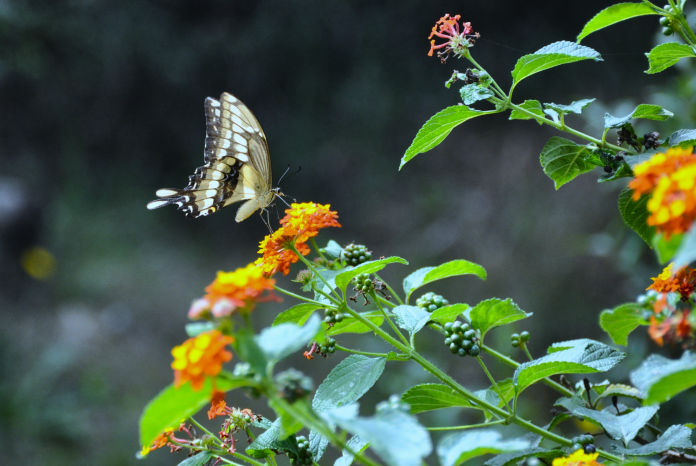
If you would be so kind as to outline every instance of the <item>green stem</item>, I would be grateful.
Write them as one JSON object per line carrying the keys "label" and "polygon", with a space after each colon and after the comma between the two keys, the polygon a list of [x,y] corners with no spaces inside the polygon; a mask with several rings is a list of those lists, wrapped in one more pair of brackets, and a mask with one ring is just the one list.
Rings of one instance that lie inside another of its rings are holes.
{"label": "green stem", "polygon": [[[291,249],[306,266],[319,278],[335,297],[335,299],[329,297],[329,299],[337,305],[342,302],[341,297],[337,294],[335,290],[325,279],[318,271],[313,263],[306,259],[296,248],[294,244],[289,245]],[[329,296],[319,290],[315,290],[326,296]]]}
{"label": "green stem", "polygon": [[520,345],[526,355],[530,361],[534,360],[533,356],[531,354],[528,349],[528,348],[524,342],[520,342],[522,343]]}
{"label": "green stem", "polygon": [[[335,349],[342,351],[350,353],[374,357],[389,358],[389,353],[370,352],[348,348],[337,344]],[[397,359],[409,360],[411,356],[405,355],[396,355]]]}
{"label": "green stem", "polygon": [[274,288],[277,291],[286,295],[294,298],[308,303],[315,304],[321,307],[326,307],[326,303],[322,303],[322,302],[311,299],[301,295],[296,294],[288,290],[286,290],[276,285]]}
{"label": "green stem", "polygon": [[[499,95],[502,99],[507,101],[508,97],[506,92],[499,86],[493,77],[489,74],[490,78],[495,90],[499,93]],[[466,54],[465,53],[465,58],[471,62],[475,67],[481,71],[488,73],[480,64],[479,65],[468,50]]]}
{"label": "green stem", "polygon": [[382,279],[379,275],[375,273],[375,277],[382,282],[390,293],[396,300],[399,304],[403,304],[403,302],[400,297],[386,281]]}
{"label": "green stem", "polygon": [[321,251],[321,250],[317,244],[314,237],[313,237],[309,239],[312,246],[320,257],[325,260],[326,260],[326,258]]}
{"label": "green stem", "polygon": [[478,428],[482,428],[491,426],[496,425],[503,424],[507,421],[503,420],[499,420],[495,421],[467,425],[455,426],[431,427],[427,427],[426,430],[431,431],[439,431],[460,430],[464,430]]}
{"label": "green stem", "polygon": [[387,313],[376,298],[374,291],[370,291],[370,296],[374,299],[375,303],[388,322],[394,332],[398,335],[402,342],[410,348],[409,342],[401,332],[399,329],[393,322]]}
{"label": "green stem", "polygon": [[492,376],[487,367],[483,361],[480,356],[476,356],[475,358],[490,381],[494,389],[498,395],[501,401],[505,403],[509,410],[509,405],[496,381]]}
{"label": "green stem", "polygon": [[377,299],[382,303],[391,307],[395,307],[398,305],[379,295],[375,294],[376,299]]}

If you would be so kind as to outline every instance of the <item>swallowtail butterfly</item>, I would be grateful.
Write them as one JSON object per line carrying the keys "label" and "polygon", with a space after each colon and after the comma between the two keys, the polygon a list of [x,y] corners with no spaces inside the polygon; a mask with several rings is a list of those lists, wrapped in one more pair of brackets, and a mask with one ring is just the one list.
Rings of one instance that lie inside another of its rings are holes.
{"label": "swallowtail butterfly", "polygon": [[196,217],[208,215],[235,202],[245,201],[238,210],[235,218],[237,222],[243,221],[259,209],[264,209],[278,196],[282,196],[278,188],[271,188],[272,176],[268,145],[265,135],[258,121],[251,111],[238,99],[229,93],[223,92],[218,100],[208,97],[204,104],[206,119],[206,133],[204,155],[205,164],[195,170],[194,174],[189,177],[189,183],[184,189],[175,189],[163,188],[156,191],[157,199],[148,203],[147,208],[151,210],[168,205],[175,205],[188,216]]}

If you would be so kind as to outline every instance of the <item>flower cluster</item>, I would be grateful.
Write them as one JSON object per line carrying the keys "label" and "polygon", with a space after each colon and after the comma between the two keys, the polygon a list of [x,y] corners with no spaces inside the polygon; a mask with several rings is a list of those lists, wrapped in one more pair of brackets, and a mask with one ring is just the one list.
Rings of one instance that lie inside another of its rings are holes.
{"label": "flower cluster", "polygon": [[597,466],[603,464],[603,463],[596,462],[599,454],[597,452],[591,453],[586,453],[583,449],[579,449],[567,457],[555,458],[553,461],[552,466]]}
{"label": "flower cluster", "polygon": [[255,262],[268,277],[279,271],[285,275],[289,274],[289,266],[299,260],[298,254],[307,255],[311,250],[306,243],[309,239],[317,235],[320,230],[327,227],[341,227],[337,220],[338,213],[330,210],[330,205],[323,205],[309,202],[307,203],[293,203],[286,213],[285,217],[280,221],[281,227],[273,233],[264,237],[259,246],[259,253],[261,257]]}
{"label": "flower cluster", "polygon": [[648,225],[654,226],[668,238],[672,235],[682,233],[688,230],[696,217],[696,156],[691,147],[684,148],[676,147],[668,149],[665,153],[658,153],[646,161],[635,166],[633,170],[635,177],[628,185],[633,191],[633,199],[638,200],[643,195],[648,194],[652,195],[646,205],[650,215],[647,221]]}
{"label": "flower cluster", "polygon": [[[474,45],[475,40],[480,37],[479,33],[474,33],[470,22],[462,23],[461,29],[459,23],[461,16],[459,15],[451,16],[447,14],[438,20],[432,29],[429,38],[431,46],[427,56],[432,56],[435,50],[439,50],[438,55],[442,62],[445,62],[451,53],[458,57],[465,55],[470,47]],[[444,40],[445,41],[437,45],[434,37]]]}
{"label": "flower cluster", "polygon": [[193,390],[200,390],[206,377],[216,376],[221,370],[222,364],[232,359],[232,353],[224,348],[235,340],[231,336],[223,335],[219,330],[212,330],[189,339],[182,344],[173,348],[171,352],[174,359],[171,365],[175,372],[175,386],[178,387],[190,380]]}
{"label": "flower cluster", "polygon": [[669,264],[657,277],[652,278],[653,282],[647,289],[652,290],[653,294],[647,301],[651,308],[652,312],[649,318],[650,324],[648,332],[650,336],[661,347],[665,342],[681,342],[686,344],[693,340],[693,332],[694,328],[691,309],[691,297],[696,287],[696,269],[684,267],[675,272],[673,270],[673,265]]}

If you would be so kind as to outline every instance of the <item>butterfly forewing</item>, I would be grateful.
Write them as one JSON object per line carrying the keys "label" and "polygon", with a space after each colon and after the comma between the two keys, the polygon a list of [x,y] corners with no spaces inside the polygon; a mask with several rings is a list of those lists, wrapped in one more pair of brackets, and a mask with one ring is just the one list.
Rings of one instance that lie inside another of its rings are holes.
{"label": "butterfly forewing", "polygon": [[147,208],[152,209],[174,204],[187,215],[195,217],[207,215],[235,202],[247,200],[239,210],[236,218],[239,222],[258,209],[266,207],[273,199],[271,187],[272,177],[268,147],[265,135],[257,119],[243,103],[229,93],[223,93],[219,100],[208,97],[204,104],[206,120],[206,133],[204,155],[205,164],[195,170],[194,174],[189,177],[189,183],[184,189],[159,189],[156,194],[160,198],[149,203]]}

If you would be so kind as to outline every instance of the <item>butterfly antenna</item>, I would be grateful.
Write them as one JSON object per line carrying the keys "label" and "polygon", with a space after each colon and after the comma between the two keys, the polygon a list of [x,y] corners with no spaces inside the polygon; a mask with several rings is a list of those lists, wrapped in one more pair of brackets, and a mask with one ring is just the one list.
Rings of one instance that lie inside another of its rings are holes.
{"label": "butterfly antenna", "polygon": [[290,170],[290,164],[288,164],[285,170],[281,176],[278,181],[278,185],[280,185],[285,176],[287,175]]}

